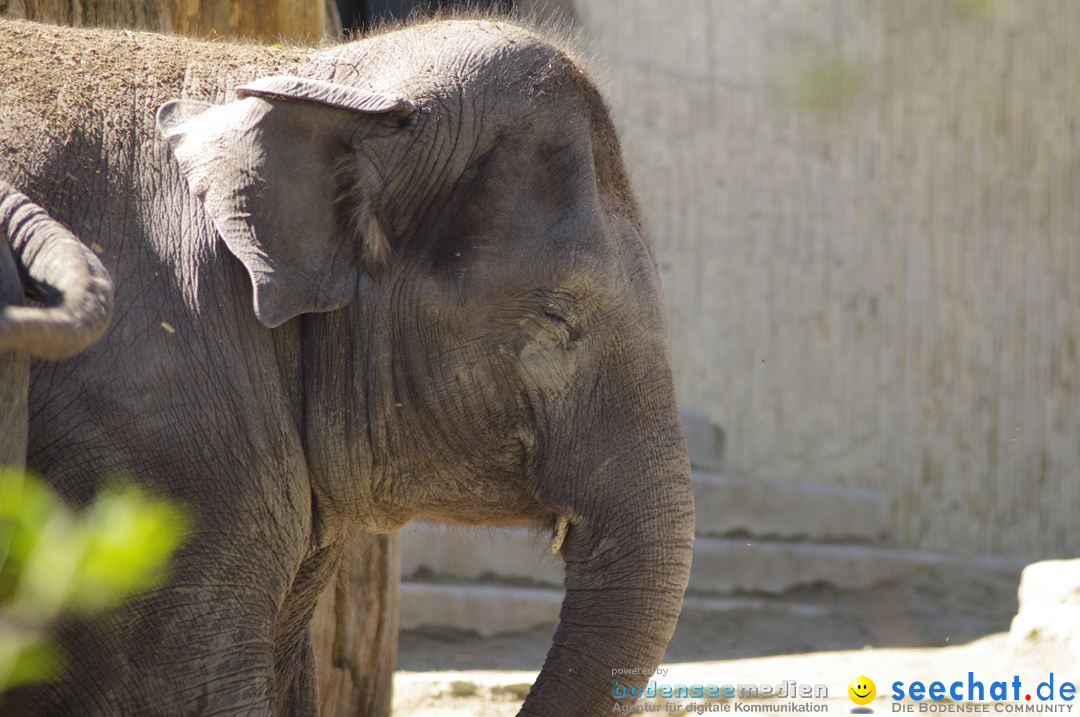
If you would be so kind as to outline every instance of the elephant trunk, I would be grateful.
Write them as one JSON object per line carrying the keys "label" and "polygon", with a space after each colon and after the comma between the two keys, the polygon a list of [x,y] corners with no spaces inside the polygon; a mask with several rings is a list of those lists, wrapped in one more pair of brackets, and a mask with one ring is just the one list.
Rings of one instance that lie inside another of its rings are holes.
{"label": "elephant trunk", "polygon": [[18,350],[45,359],[62,359],[75,355],[100,339],[109,325],[114,305],[114,292],[112,280],[98,258],[69,231],[48,215],[46,211],[4,182],[0,182],[0,234],[6,235],[26,283],[45,306],[7,306],[0,310],[0,349]]}
{"label": "elephant trunk", "polygon": [[566,561],[565,594],[557,630],[544,666],[521,710],[522,715],[593,715],[610,713],[614,704],[632,703],[660,662],[679,615],[690,569],[694,531],[693,496],[689,467],[679,435],[680,457],[657,469],[655,460],[640,460],[636,474],[609,475],[602,478],[608,485],[620,485],[621,491],[602,508],[593,507],[594,516],[573,518],[562,553]]}

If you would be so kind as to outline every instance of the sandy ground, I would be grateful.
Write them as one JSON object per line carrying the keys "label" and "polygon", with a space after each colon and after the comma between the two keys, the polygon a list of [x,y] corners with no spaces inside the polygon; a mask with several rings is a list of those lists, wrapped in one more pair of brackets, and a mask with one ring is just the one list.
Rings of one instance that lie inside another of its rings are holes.
{"label": "sandy ground", "polygon": [[[996,634],[961,646],[937,648],[895,648],[830,651],[722,661],[668,662],[663,666],[671,671],[662,679],[669,684],[777,684],[791,679],[800,684],[826,685],[828,698],[807,701],[823,706],[823,714],[849,714],[855,706],[846,695],[848,682],[864,674],[877,682],[878,697],[869,706],[878,715],[897,711],[889,696],[892,682],[900,680],[907,684],[918,679],[928,684],[938,679],[946,684],[966,680],[969,670],[989,689],[992,680],[1010,681],[1017,674],[1022,680],[1021,701],[1009,703],[1023,705],[1025,692],[1033,692],[1038,683],[1047,679],[1048,670],[1018,667],[1004,657],[1010,651],[1006,634]],[[398,672],[395,683],[394,714],[418,717],[513,717],[536,674],[532,671],[471,670],[431,672]],[[659,713],[693,714],[686,705],[705,700],[671,700],[676,709],[660,708]],[[921,703],[905,700],[920,715],[919,707],[932,705],[924,699]],[[751,704],[780,703],[784,700],[740,700]],[[1003,714],[991,703],[986,714]],[[1070,706],[1058,700],[1055,706]],[[1080,711],[1074,707],[1065,714]]]}
{"label": "sandy ground", "polygon": [[[1021,700],[1056,668],[1032,658],[1017,659],[1006,634],[1016,609],[1017,575],[952,574],[924,574],[870,590],[843,593],[824,587],[800,590],[780,597],[740,596],[743,606],[717,614],[686,609],[662,665],[670,672],[656,682],[671,684],[777,684],[787,680],[828,687],[828,699],[815,701],[828,713],[848,713],[856,706],[847,698],[847,684],[857,676],[867,675],[877,683],[879,696],[871,706],[877,714],[897,711],[889,696],[893,682],[965,680],[969,670],[986,683],[1022,677]],[[497,717],[515,715],[545,656],[552,627],[487,639],[437,630],[402,634],[395,685],[394,715],[417,717]],[[652,702],[661,713],[686,713],[686,700],[673,700],[669,706]],[[1059,674],[1058,679],[1080,680],[1080,674]],[[735,699],[726,706],[737,711]],[[712,709],[723,710],[719,700]]]}

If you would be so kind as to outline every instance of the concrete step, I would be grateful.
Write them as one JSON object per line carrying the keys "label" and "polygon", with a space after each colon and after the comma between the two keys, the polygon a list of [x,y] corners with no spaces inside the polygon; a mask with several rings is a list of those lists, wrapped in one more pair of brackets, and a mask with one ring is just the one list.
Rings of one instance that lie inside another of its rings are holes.
{"label": "concrete step", "polygon": [[[400,585],[400,623],[402,629],[414,630],[426,627],[451,628],[488,636],[523,631],[542,626],[553,626],[557,624],[563,593],[561,589],[534,587],[530,588],[497,585],[455,584],[406,581]],[[819,605],[757,598],[687,596],[683,609],[684,614],[698,614],[754,610],[780,610],[811,619],[826,614],[828,610]]]}
{"label": "concrete step", "polygon": [[761,538],[806,539],[810,540],[879,542],[887,536],[890,517],[888,502],[882,494],[875,490],[746,478],[694,472],[697,534],[718,537],[740,534]]}
{"label": "concrete step", "polygon": [[562,587],[564,573],[562,560],[548,553],[549,538],[521,529],[474,529],[419,522],[413,522],[401,529],[401,572],[403,579],[431,573],[457,580],[480,580],[493,579]]}
{"label": "concrete step", "polygon": [[555,589],[513,587],[502,585],[449,584],[405,581],[400,584],[400,629],[413,630],[425,627],[449,628],[476,633],[486,637],[499,634],[524,631],[540,626],[557,624],[563,591]]}
{"label": "concrete step", "polygon": [[[822,583],[841,588],[860,588],[929,568],[1016,571],[1015,561],[990,558],[962,558],[881,546],[697,537],[689,590],[705,594],[745,592],[779,593],[799,586]],[[546,553],[547,539],[523,530],[488,530],[453,528],[417,522],[402,529],[402,575],[405,579],[435,575],[458,581],[482,580],[561,587],[563,579],[562,561]]]}
{"label": "concrete step", "polygon": [[1016,573],[1019,563],[1012,559],[989,557],[965,557],[871,545],[768,541],[698,537],[695,541],[693,563],[688,591],[705,593],[755,592],[780,593],[802,586],[824,584],[843,589],[866,588],[888,580],[901,579],[919,571],[933,570],[945,575],[955,571],[993,572],[1008,575]]}

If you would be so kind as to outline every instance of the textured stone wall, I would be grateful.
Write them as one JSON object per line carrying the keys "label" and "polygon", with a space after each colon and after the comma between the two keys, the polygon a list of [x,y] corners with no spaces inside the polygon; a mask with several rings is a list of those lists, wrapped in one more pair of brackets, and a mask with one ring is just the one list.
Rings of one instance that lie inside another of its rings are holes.
{"label": "textured stone wall", "polygon": [[573,6],[603,70],[631,170],[658,246],[668,294],[674,357],[681,400],[724,425],[727,468],[764,478],[868,486],[884,490],[892,503],[893,532],[903,544],[950,551],[1028,556],[1075,555],[1080,548],[1080,227],[1080,111],[1080,3],[1063,0],[730,1],[577,0]]}

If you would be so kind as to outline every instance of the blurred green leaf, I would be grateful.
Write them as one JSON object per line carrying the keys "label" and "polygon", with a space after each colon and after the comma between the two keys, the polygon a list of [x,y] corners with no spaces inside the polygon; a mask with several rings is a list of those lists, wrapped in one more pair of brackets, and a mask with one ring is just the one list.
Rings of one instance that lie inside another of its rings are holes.
{"label": "blurred green leaf", "polygon": [[72,511],[40,479],[20,471],[0,470],[0,692],[26,682],[56,679],[63,666],[63,652],[47,638],[50,624],[64,612],[89,617],[115,607],[135,594],[155,587],[167,579],[169,559],[185,539],[191,520],[182,506],[174,501],[152,497],[137,486],[118,481],[106,484],[92,504],[79,514]]}
{"label": "blurred green leaf", "polygon": [[183,541],[188,525],[186,514],[170,501],[149,499],[137,486],[113,484],[105,489],[86,513],[87,549],[78,567],[72,606],[84,612],[95,612],[112,606],[131,593],[155,587],[165,579],[168,559]]}
{"label": "blurred green leaf", "polygon": [[27,543],[32,546],[16,569],[14,592],[4,606],[5,610],[24,618],[39,616],[50,618],[62,609],[68,596],[78,562],[87,547],[80,526],[74,515],[57,501],[52,508],[31,520],[23,521],[20,532],[28,534]]}
{"label": "blurred green leaf", "polygon": [[51,681],[59,677],[66,665],[62,650],[51,640],[39,633],[27,634],[16,637],[5,630],[0,630],[0,687],[0,691],[35,682]]}
{"label": "blurred green leaf", "polygon": [[39,481],[21,471],[2,469],[0,473],[0,604],[10,598],[31,554],[40,540],[43,528],[58,511],[65,511],[63,507],[52,493]]}

